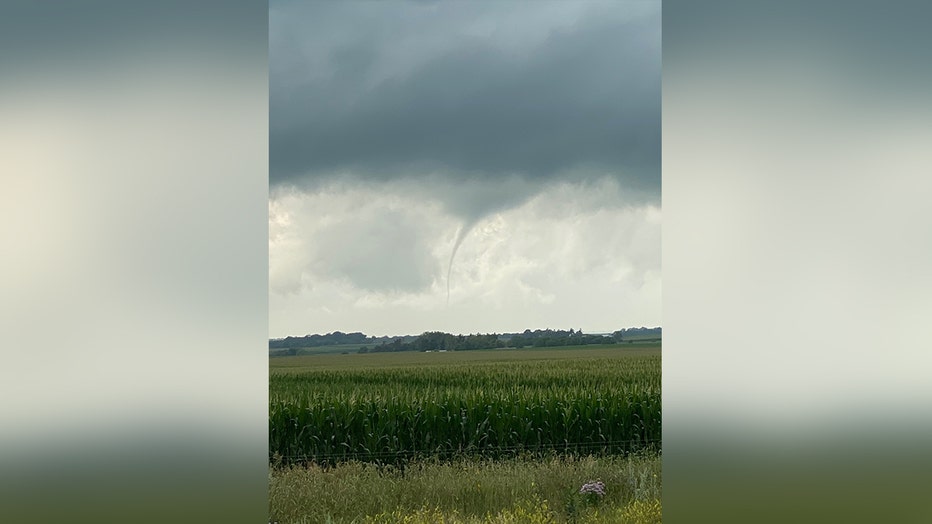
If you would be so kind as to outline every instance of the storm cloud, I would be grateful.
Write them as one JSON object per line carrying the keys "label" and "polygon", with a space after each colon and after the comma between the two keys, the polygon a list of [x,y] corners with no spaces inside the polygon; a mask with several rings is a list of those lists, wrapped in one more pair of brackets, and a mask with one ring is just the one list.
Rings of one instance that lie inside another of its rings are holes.
{"label": "storm cloud", "polygon": [[518,3],[347,2],[343,3],[272,3],[270,15],[270,180],[273,187],[288,185],[307,187],[340,177],[369,182],[435,176],[491,182],[510,176],[528,183],[505,186],[517,199],[556,179],[614,177],[640,199],[658,197],[660,184],[660,2],[554,3]]}
{"label": "storm cloud", "polygon": [[661,132],[661,45],[660,2],[535,2],[271,2],[269,19],[270,319],[274,336],[340,330],[401,334],[438,329],[460,332],[551,327],[562,318],[579,328],[616,329],[622,326],[621,312],[634,324],[659,324],[659,239]]}

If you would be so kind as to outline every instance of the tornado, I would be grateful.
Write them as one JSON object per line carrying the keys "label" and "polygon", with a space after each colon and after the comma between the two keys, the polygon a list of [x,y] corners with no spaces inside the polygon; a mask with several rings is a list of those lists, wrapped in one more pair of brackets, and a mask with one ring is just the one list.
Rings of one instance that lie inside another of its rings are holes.
{"label": "tornado", "polygon": [[448,265],[447,278],[447,307],[449,306],[450,294],[450,278],[454,259],[457,252],[464,239],[470,231],[475,223],[475,220],[471,220],[463,223],[457,231],[454,243]]}

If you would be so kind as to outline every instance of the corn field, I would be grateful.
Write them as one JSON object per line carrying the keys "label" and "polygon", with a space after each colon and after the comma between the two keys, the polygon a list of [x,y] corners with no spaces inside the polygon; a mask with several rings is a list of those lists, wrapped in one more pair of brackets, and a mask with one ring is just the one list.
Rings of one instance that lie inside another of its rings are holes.
{"label": "corn field", "polygon": [[661,371],[659,354],[631,356],[618,349],[608,358],[524,360],[466,364],[453,362],[440,365],[381,368],[317,369],[271,373],[270,380],[269,441],[271,461],[333,463],[351,459],[374,462],[391,462],[421,458],[449,458],[468,454],[492,458],[529,453],[591,454],[615,454],[647,448],[659,449],[661,437]]}

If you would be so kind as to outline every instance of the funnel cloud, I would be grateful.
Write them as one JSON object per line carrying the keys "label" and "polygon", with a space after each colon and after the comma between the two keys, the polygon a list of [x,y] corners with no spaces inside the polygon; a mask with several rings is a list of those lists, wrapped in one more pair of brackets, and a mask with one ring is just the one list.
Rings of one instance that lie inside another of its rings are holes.
{"label": "funnel cloud", "polygon": [[447,274],[446,278],[447,282],[447,306],[449,306],[450,294],[450,281],[454,259],[459,248],[462,242],[474,224],[474,222],[466,222],[458,228],[452,249],[447,269]]}

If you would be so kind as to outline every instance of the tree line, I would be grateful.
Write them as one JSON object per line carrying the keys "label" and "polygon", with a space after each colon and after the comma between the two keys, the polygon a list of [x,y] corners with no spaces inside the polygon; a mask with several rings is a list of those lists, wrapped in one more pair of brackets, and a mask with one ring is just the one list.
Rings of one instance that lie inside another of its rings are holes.
{"label": "tree line", "polygon": [[299,348],[351,344],[364,344],[370,342],[368,337],[360,332],[344,333],[337,331],[324,335],[314,334],[301,337],[295,337],[289,336],[282,339],[269,339],[269,349]]}
{"label": "tree line", "polygon": [[456,351],[482,349],[490,349],[506,347],[505,342],[496,334],[455,335],[442,332],[426,332],[409,342],[405,342],[400,337],[390,342],[386,342],[370,347],[363,347],[359,349],[359,353],[372,352],[422,351]]}
{"label": "tree line", "polygon": [[369,337],[360,332],[346,333],[338,331],[322,335],[317,334],[300,337],[288,337],[280,339],[269,339],[269,349],[293,349],[339,345],[360,345],[358,352],[443,351],[457,351],[481,349],[539,347],[552,347],[603,344],[655,338],[661,339],[661,328],[622,328],[609,335],[584,334],[582,330],[529,330],[519,333],[456,335],[438,331],[425,332],[417,336],[389,337]]}

